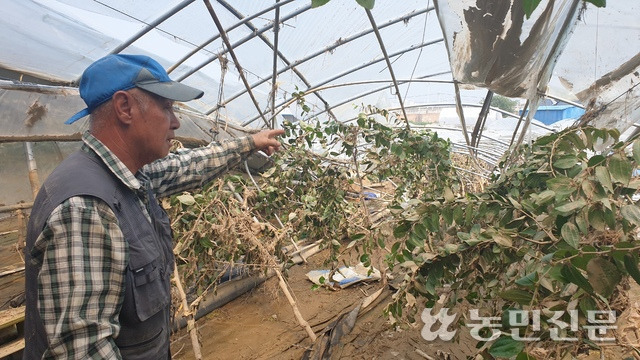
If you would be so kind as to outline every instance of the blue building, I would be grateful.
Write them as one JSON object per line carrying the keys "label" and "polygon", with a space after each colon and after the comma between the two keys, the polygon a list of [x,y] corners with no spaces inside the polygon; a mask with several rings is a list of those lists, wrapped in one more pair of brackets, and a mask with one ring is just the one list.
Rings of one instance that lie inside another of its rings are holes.
{"label": "blue building", "polygon": [[577,119],[585,113],[584,109],[571,105],[565,104],[560,105],[553,105],[539,106],[533,118],[545,124],[549,125],[561,120],[568,119]]}

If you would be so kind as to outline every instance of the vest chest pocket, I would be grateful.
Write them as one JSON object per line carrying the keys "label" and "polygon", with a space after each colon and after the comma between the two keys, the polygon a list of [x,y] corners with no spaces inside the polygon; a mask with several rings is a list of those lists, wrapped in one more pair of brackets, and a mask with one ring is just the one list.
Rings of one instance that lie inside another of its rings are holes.
{"label": "vest chest pocket", "polygon": [[140,322],[145,321],[169,305],[170,301],[170,287],[165,268],[161,264],[161,258],[158,257],[143,265],[130,263],[130,271],[133,279],[132,284],[133,299],[135,306],[135,311]]}

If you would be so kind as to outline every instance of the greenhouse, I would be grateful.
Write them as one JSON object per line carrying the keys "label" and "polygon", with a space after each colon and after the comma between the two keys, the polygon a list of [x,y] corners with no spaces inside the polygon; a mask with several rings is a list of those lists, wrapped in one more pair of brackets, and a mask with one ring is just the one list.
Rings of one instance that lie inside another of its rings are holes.
{"label": "greenhouse", "polygon": [[[79,151],[96,128],[94,113],[68,125],[66,121],[88,105],[81,81],[86,68],[108,55],[145,55],[157,61],[175,83],[204,91],[204,95],[170,103],[179,125],[171,137],[171,153],[182,154],[197,148],[239,143],[248,137],[256,148],[229,159],[210,182],[151,201],[169,220],[172,238],[169,305],[170,351],[175,359],[640,359],[639,208],[640,120],[640,4],[631,0],[484,1],[480,0],[261,0],[5,0],[0,23],[0,248],[1,258],[0,359],[29,358],[30,338],[25,331],[25,282],[32,253],[28,232],[43,184],[63,161]],[[119,334],[127,332],[125,310],[116,310],[112,333],[97,341],[127,359]],[[278,152],[256,143],[257,136],[283,128]],[[158,230],[152,210],[140,194],[149,221],[130,226]],[[129,229],[119,216],[103,226],[122,228],[130,249]],[[63,304],[40,293],[39,303]],[[67,345],[42,344],[52,354]],[[150,272],[144,282],[158,282]]]}

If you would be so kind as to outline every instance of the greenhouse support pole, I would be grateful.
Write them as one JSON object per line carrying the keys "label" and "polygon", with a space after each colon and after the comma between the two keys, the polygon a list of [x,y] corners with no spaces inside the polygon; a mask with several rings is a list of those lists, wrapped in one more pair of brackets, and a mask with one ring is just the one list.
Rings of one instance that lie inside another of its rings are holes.
{"label": "greenhouse support pole", "polygon": [[483,130],[485,126],[487,117],[490,107],[491,102],[493,97],[493,91],[489,90],[486,96],[480,113],[477,120],[472,134],[471,141],[471,146],[478,147],[479,142],[482,135]]}
{"label": "greenhouse support pole", "polygon": [[367,15],[370,21],[372,27],[374,31],[387,65],[388,70],[393,81],[393,84],[395,88],[398,99],[405,121],[407,130],[410,130],[410,126],[409,122],[408,117],[405,110],[403,101],[395,75],[393,70],[392,65],[387,52],[376,23],[370,10],[369,9],[365,9]]}
{"label": "greenhouse support pole", "polygon": [[[244,84],[253,103],[259,113],[262,114],[262,112],[257,101],[245,76],[244,71],[241,66],[238,60],[225,31],[216,14],[209,0],[203,0],[213,20],[228,51],[231,56],[241,78],[243,83]],[[264,116],[261,116],[267,127],[270,127],[270,124]]]}
{"label": "greenhouse support pole", "polygon": [[33,206],[33,202],[30,202],[26,203],[19,203],[17,204],[0,206],[0,213],[11,212],[16,210],[29,209]]}
{"label": "greenhouse support pole", "polygon": [[512,135],[511,142],[510,140],[509,147],[511,147],[512,146],[518,133],[518,131],[520,127],[524,117],[527,112],[529,105],[529,99],[527,99],[525,104],[523,108],[517,124]]}
{"label": "greenhouse support pole", "polygon": [[[110,54],[117,54],[132,44],[137,40],[147,33],[172,16],[196,0],[185,0],[175,6],[157,19],[150,23],[123,43],[122,43],[111,51]],[[79,84],[80,78],[75,81],[75,84]]]}
{"label": "greenhouse support pole", "polygon": [[[206,60],[200,64],[192,68],[184,74],[177,78],[176,81],[181,81],[194,74],[204,67],[213,62],[223,55],[228,51],[223,50]],[[233,48],[237,47],[272,29],[271,24],[251,33],[233,44]],[[284,22],[299,15],[307,10],[311,9],[311,3],[285,16],[281,20],[281,22]],[[263,79],[263,82],[268,80],[268,76],[267,79]],[[220,36],[222,37],[222,33]]]}
{"label": "greenhouse support pole", "polygon": [[171,17],[195,1],[196,0],[185,0],[175,6],[160,17],[152,22],[135,34],[129,39],[111,51],[111,54],[116,54],[120,52],[132,44],[137,40],[150,31],[155,28],[163,22]]}
{"label": "greenhouse support pole", "polygon": [[[464,111],[462,105],[458,83],[456,82],[453,83],[455,91],[456,108],[460,120],[462,132],[464,136],[467,146],[471,146],[471,144],[467,128],[466,127],[466,123],[464,115]],[[473,158],[473,152],[470,148],[470,153]]]}
{"label": "greenhouse support pole", "polygon": [[539,95],[555,100],[560,101],[579,108],[584,109],[586,108],[585,105],[569,100],[565,98],[560,97],[547,93],[539,93]]}
{"label": "greenhouse support pole", "polygon": [[[271,271],[269,271],[266,276],[256,276],[243,278],[241,279],[228,281],[223,283],[218,286],[216,291],[207,294],[196,311],[194,317],[196,321],[214,310],[226,304],[256,287],[275,274]],[[181,316],[176,316],[172,324],[172,329],[175,331],[184,327],[187,326],[187,318]]]}
{"label": "greenhouse support pole", "polygon": [[[271,100],[271,119],[272,123],[271,128],[276,128],[275,107],[275,101],[277,90],[277,82],[276,84],[277,76],[278,47],[279,33],[279,27],[280,9],[278,6],[275,10],[274,28],[273,57],[272,81]],[[280,1],[276,0],[276,4]]]}
{"label": "greenhouse support pole", "polygon": [[[556,64],[557,60],[565,46],[567,37],[570,35],[578,17],[581,1],[577,0],[573,0],[570,6],[569,13],[564,20],[558,33],[559,34],[552,46],[550,53],[541,69],[536,86],[537,88],[535,93],[529,97],[529,110],[520,135],[517,140],[513,145],[513,149],[517,148],[523,141],[525,137],[530,124],[539,106],[539,101],[541,97],[540,93],[544,93],[543,89],[547,87],[551,74],[552,70]],[[515,151],[512,151],[506,162],[507,164],[511,163]]]}
{"label": "greenhouse support pole", "polygon": [[[272,44],[268,38],[262,33],[257,36],[261,40],[277,55],[286,66],[288,66],[292,63],[276,48],[278,48],[277,44]],[[217,0],[217,2],[239,19],[243,19],[245,17],[241,13],[224,0]],[[310,83],[302,73],[295,68],[292,68],[293,73],[308,87],[310,87]],[[279,10],[281,7],[276,5],[280,4],[280,1],[273,6],[278,10],[275,20],[278,25],[285,22],[280,19]],[[250,21],[245,22],[246,27],[250,29],[252,33],[258,33],[260,30],[254,26]],[[318,93],[313,94],[327,107],[329,106],[327,101]],[[213,110],[209,110],[204,114],[209,115],[215,111]],[[331,113],[329,114],[336,120],[335,114]],[[280,73],[277,71],[276,75]]]}
{"label": "greenhouse support pole", "polygon": [[[305,90],[305,94],[309,94],[318,91],[333,88],[347,86],[368,84],[383,83],[388,83],[388,80],[371,80],[367,81],[358,81],[346,83],[329,85]],[[393,83],[392,85],[388,85],[362,93],[342,102],[334,104],[332,108],[340,106],[364,96],[384,90],[393,87]],[[445,83],[452,83],[452,80],[441,80],[437,79],[427,80],[423,79],[434,75],[426,75],[420,79],[402,80],[398,80],[401,83],[417,81],[422,82]],[[288,101],[280,105],[280,109],[276,113],[280,112],[297,100],[296,98],[290,98]],[[259,118],[257,116],[241,124],[245,126],[253,122]],[[326,109],[317,113],[311,114],[311,117],[315,117],[328,111]]]}
{"label": "greenhouse support pole", "polygon": [[[366,63],[350,69],[322,81],[314,85],[310,85],[305,80],[305,84],[308,86],[304,91],[305,94],[316,94],[320,86],[327,84],[333,81],[351,74],[357,71],[378,63],[384,60],[384,58],[378,58],[370,61]],[[422,47],[438,43],[443,41],[443,39],[436,40],[421,44],[412,46],[389,55],[389,57],[393,57],[401,55],[404,53],[418,49]],[[327,112],[332,118],[336,118],[330,110],[340,105],[334,105],[325,110],[321,113]],[[280,107],[284,104],[295,98],[291,97],[276,105],[276,109]],[[428,75],[426,77],[436,76],[450,73],[450,71],[446,71]],[[259,118],[259,115],[256,116],[246,121],[244,124],[250,124]],[[207,115],[213,112],[215,108],[206,112]],[[232,99],[227,99],[227,103]],[[322,98],[320,99],[326,103]],[[295,68],[292,70],[296,71]]]}
{"label": "greenhouse support pole", "polygon": [[40,183],[38,175],[36,162],[33,153],[33,142],[25,142],[25,150],[27,157],[28,171],[28,175],[31,187],[33,199],[35,200],[40,187]]}
{"label": "greenhouse support pole", "polygon": [[[283,2],[275,4],[262,10],[255,13],[247,17],[243,17],[239,19],[240,21],[225,29],[227,33],[232,30],[268,12],[277,7],[281,7],[295,0],[284,0]],[[171,74],[170,73],[187,60],[203,49],[208,45],[220,37],[220,35],[215,35],[202,43],[167,69],[167,73]],[[226,7],[224,3],[217,1],[222,5]]]}
{"label": "greenhouse support pole", "polygon": [[[361,32],[345,38],[342,38],[330,45],[291,63],[285,67],[280,69],[277,73],[281,74],[316,57],[333,51],[333,50],[350,42],[356,40],[372,33],[374,29],[368,29]],[[400,22],[402,21],[406,21],[416,16],[434,10],[433,6],[429,8],[415,11],[411,13],[398,18],[391,20],[386,23],[380,25],[377,29],[382,29]],[[241,91],[227,98],[225,103],[223,106],[244,94],[244,91]],[[251,86],[255,87],[258,86],[269,80],[268,77],[258,81]],[[297,15],[297,12],[281,19],[281,23],[287,20],[293,15]],[[218,109],[214,108],[208,110],[204,113],[209,114]],[[245,40],[240,40],[235,44],[243,43]],[[192,69],[186,76],[190,75],[193,71]],[[260,33],[264,32],[261,28]],[[213,59],[208,62],[214,61]]]}
{"label": "greenhouse support pole", "polygon": [[198,339],[197,330],[195,323],[195,317],[188,303],[186,294],[182,285],[180,274],[178,270],[177,264],[174,260],[174,273],[173,277],[175,284],[177,290],[180,296],[182,309],[182,316],[186,319],[188,328],[187,331],[189,332],[193,349],[195,359],[200,360],[202,359],[202,354],[200,346]]}

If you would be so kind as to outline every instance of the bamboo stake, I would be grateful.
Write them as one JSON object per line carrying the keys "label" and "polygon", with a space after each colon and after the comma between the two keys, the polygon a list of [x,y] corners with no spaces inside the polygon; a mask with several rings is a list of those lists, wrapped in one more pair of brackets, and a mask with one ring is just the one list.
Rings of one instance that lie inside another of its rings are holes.
{"label": "bamboo stake", "polygon": [[6,276],[14,274],[20,272],[24,271],[25,267],[23,265],[22,267],[12,268],[14,269],[5,270],[0,272],[0,278]]}
{"label": "bamboo stake", "polygon": [[29,179],[32,191],[33,199],[35,199],[40,188],[40,182],[38,174],[37,167],[34,154],[33,153],[33,146],[32,142],[24,142],[25,147],[25,151],[27,155],[29,173],[28,174]]}
{"label": "bamboo stake", "polygon": [[0,206],[0,213],[9,212],[22,209],[29,209],[33,206],[33,202],[29,202],[27,203],[22,203],[10,205],[6,205]]}
{"label": "bamboo stake", "polygon": [[293,309],[295,316],[299,323],[306,331],[313,343],[317,337],[306,320],[302,316],[296,304],[296,303],[288,289],[285,281],[279,269],[276,268],[275,271],[279,279],[279,286],[283,291]]}
{"label": "bamboo stake", "polygon": [[187,328],[191,338],[191,341],[194,353],[194,357],[198,360],[202,360],[202,355],[198,339],[193,312],[189,310],[190,308],[187,301],[186,295],[183,288],[178,271],[177,265],[178,264],[174,263],[174,281],[178,290],[179,294],[181,298],[183,310],[183,316],[187,318]]}
{"label": "bamboo stake", "polygon": [[316,334],[314,333],[309,324],[303,317],[299,310],[296,302],[293,298],[284,279],[277,263],[273,258],[258,240],[252,237],[255,246],[256,245],[263,254],[263,256],[275,265],[274,270],[279,279],[279,285],[293,309],[294,314],[300,326],[304,328],[311,340],[314,342],[317,338]]}
{"label": "bamboo stake", "polygon": [[[280,270],[281,266],[269,252],[264,247],[262,243],[253,235],[251,239],[253,243],[259,250],[262,254],[263,258],[272,264],[275,272],[279,279],[279,285],[293,309],[294,314],[300,326],[303,327],[313,342],[318,338],[311,328],[309,324],[303,317],[298,308],[297,304],[293,298],[289,290]],[[237,199],[242,203],[244,203],[242,196],[236,192],[231,183],[228,183],[228,185]],[[253,219],[255,223],[261,223],[254,217]]]}
{"label": "bamboo stake", "polygon": [[19,208],[16,212],[20,225],[18,233],[18,237],[17,241],[15,245],[17,252],[24,264],[24,258],[22,249],[24,249],[26,243],[27,225],[27,218],[23,210]]}

